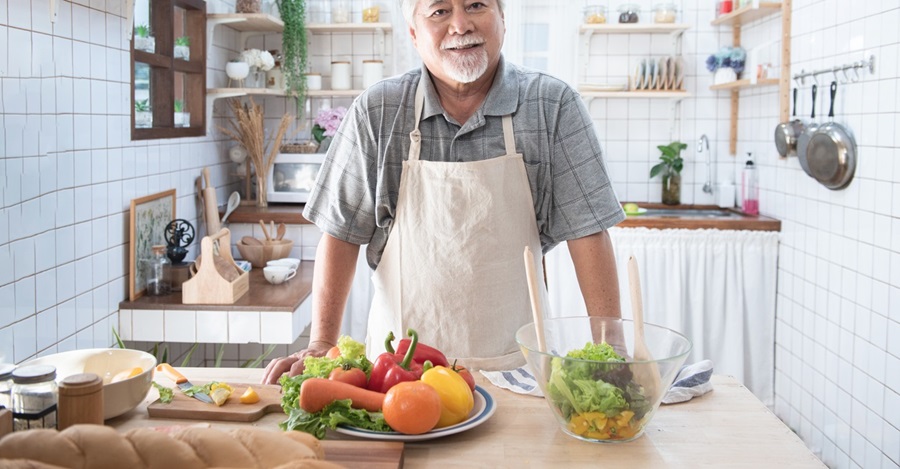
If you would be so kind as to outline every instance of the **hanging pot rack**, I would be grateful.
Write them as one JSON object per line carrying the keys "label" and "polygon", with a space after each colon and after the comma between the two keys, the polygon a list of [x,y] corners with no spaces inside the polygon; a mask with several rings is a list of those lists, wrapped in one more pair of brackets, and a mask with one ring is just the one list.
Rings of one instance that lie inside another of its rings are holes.
{"label": "hanging pot rack", "polygon": [[[803,70],[799,73],[792,76],[793,80],[800,86],[806,85],[808,77],[812,77],[814,82],[819,85],[818,75],[832,74],[835,81],[845,84],[852,82],[857,82],[861,79],[860,72],[861,69],[868,70],[869,74],[874,73],[875,65],[875,55],[870,55],[867,60],[862,60],[840,66],[831,67],[809,72]],[[838,76],[839,71],[843,75],[843,79]],[[853,71],[852,77],[848,72]]]}

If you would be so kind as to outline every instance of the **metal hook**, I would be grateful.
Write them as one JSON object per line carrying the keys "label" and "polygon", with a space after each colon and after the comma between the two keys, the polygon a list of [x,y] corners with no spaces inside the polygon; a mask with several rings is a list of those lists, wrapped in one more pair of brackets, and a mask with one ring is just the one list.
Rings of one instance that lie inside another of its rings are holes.
{"label": "metal hook", "polygon": [[848,75],[848,69],[843,67],[842,72],[844,78],[842,82],[842,84],[846,84],[850,82],[850,79]]}
{"label": "metal hook", "polygon": [[860,78],[857,66],[856,68],[855,66],[853,69],[854,74],[854,78],[850,81],[854,82],[854,83],[859,81],[860,79]]}

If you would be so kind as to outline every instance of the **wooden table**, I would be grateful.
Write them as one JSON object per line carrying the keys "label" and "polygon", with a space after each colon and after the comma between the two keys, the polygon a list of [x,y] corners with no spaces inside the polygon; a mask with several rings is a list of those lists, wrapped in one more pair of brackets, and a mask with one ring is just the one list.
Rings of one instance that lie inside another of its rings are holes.
{"label": "wooden table", "polygon": [[[521,395],[494,386],[477,373],[476,381],[496,399],[497,411],[486,423],[462,433],[424,442],[406,443],[404,451],[404,467],[558,467],[651,468],[672,467],[767,467],[818,468],[825,467],[796,435],[743,386],[730,376],[713,376],[714,391],[686,403],[661,407],[641,438],[633,442],[608,444],[582,442],[561,432],[544,399]],[[184,368],[183,373],[198,382],[216,380],[237,383],[257,383],[262,375],[262,369],[208,368]],[[140,426],[191,424],[197,421],[148,419],[146,406],[158,397],[152,388],[146,400],[136,409],[106,423],[122,431]],[[234,427],[252,425],[276,430],[284,414],[270,414],[251,424],[213,422],[213,427]],[[329,431],[328,439],[354,440],[357,438]]]}

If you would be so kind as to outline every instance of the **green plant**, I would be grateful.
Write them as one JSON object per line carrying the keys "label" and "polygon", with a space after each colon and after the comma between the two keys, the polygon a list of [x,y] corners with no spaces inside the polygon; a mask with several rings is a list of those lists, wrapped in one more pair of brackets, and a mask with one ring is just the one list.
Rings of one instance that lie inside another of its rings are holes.
{"label": "green plant", "polygon": [[663,153],[659,156],[660,162],[652,167],[650,171],[651,178],[661,175],[679,174],[683,167],[683,160],[680,155],[681,151],[687,148],[687,144],[678,141],[674,141],[668,145],[660,145],[656,147]]}
{"label": "green plant", "polygon": [[134,28],[135,36],[138,37],[146,38],[150,36],[150,31],[149,26],[145,25],[141,24],[143,25],[139,25]]}
{"label": "green plant", "polygon": [[308,51],[306,24],[306,0],[276,0],[284,26],[282,37],[282,58],[281,67],[285,78],[286,88],[292,92],[298,105],[298,118],[302,118],[306,93],[306,78]]}
{"label": "green plant", "polygon": [[174,104],[174,112],[178,113],[183,112],[184,107],[184,103],[183,100],[179,99],[175,99]]}
{"label": "green plant", "polygon": [[143,100],[135,101],[135,111],[139,112],[143,112],[150,111],[150,107],[148,98]]}
{"label": "green plant", "polygon": [[176,46],[190,46],[190,38],[187,36],[184,36],[176,38],[175,43]]}

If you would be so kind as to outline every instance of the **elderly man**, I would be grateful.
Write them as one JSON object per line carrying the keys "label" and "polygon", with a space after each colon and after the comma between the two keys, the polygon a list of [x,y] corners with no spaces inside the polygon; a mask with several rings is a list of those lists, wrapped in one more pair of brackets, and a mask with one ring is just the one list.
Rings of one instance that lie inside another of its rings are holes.
{"label": "elderly man", "polygon": [[532,319],[523,255],[526,245],[531,248],[535,270],[541,275],[541,254],[566,240],[589,315],[620,316],[614,254],[606,231],[624,218],[602,161],[601,149],[589,115],[577,92],[558,79],[505,62],[500,52],[505,31],[503,0],[400,0],[400,4],[424,67],[374,85],[355,101],[333,141],[304,214],[325,233],[318,247],[313,284],[313,318],[309,348],[269,363],[263,381],[273,384],[284,372],[302,373],[304,356],[322,356],[336,343],[360,245],[367,244],[367,259],[374,272],[375,293],[368,323],[367,345],[370,358],[380,351],[388,331],[401,335],[409,327],[418,330],[421,341],[438,348],[472,369],[508,369],[524,362],[513,337],[517,329]]}

